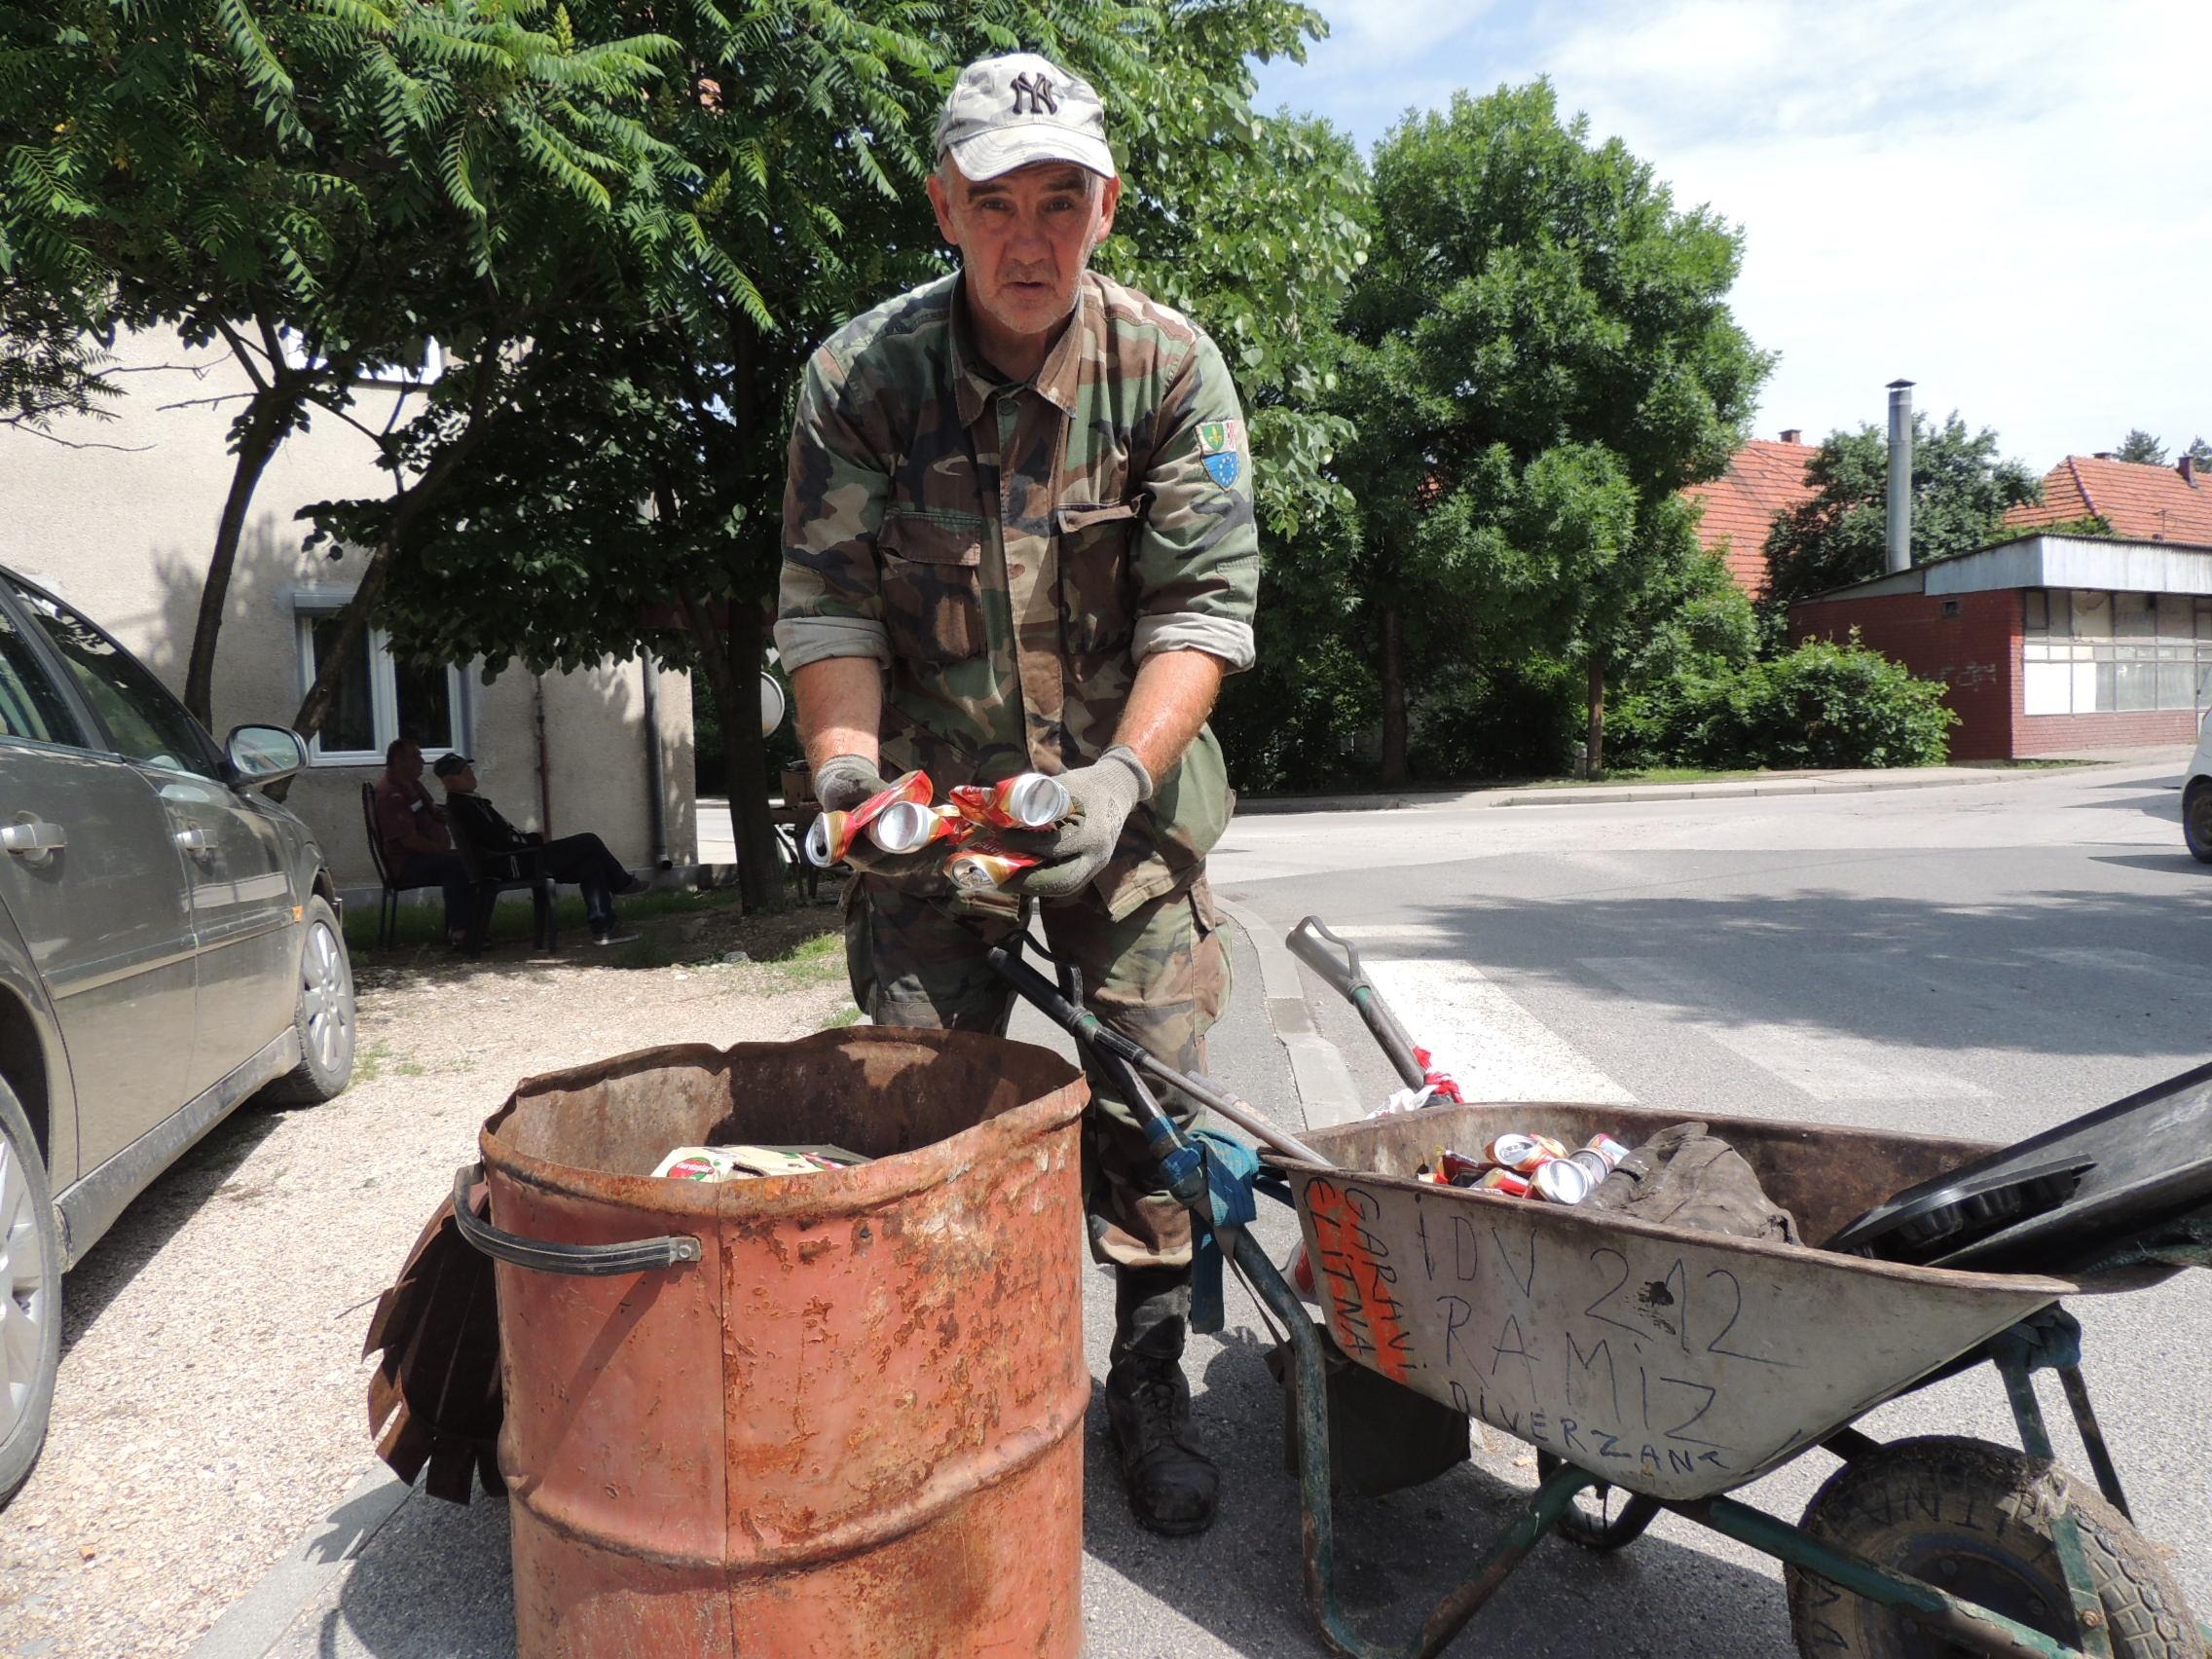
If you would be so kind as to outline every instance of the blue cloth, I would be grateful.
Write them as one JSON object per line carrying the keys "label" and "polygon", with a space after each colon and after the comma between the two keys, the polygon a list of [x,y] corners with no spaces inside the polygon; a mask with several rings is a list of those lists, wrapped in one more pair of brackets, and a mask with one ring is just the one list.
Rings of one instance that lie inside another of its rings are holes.
{"label": "blue cloth", "polygon": [[1249,1225],[1257,1216],[1256,1192],[1263,1191],[1287,1205],[1292,1202],[1287,1183],[1280,1174],[1265,1168],[1255,1148],[1216,1130],[1197,1130],[1187,1137],[1202,1155],[1206,1170],[1210,1215],[1195,1216],[1190,1329],[1200,1334],[1218,1334],[1226,1325],[1222,1277],[1224,1257],[1215,1229]]}

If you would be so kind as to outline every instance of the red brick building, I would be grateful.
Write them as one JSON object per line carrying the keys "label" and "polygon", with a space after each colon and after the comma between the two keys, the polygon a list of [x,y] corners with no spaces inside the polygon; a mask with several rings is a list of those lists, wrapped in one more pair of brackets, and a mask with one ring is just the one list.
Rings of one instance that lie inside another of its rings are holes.
{"label": "red brick building", "polygon": [[1801,442],[1801,430],[1784,430],[1780,441],[1751,440],[1733,455],[1723,477],[1682,491],[1684,498],[1703,505],[1699,538],[1708,551],[1721,554],[1733,578],[1755,600],[1765,592],[1769,581],[1763,548],[1775,518],[1793,509],[1817,492],[1806,480],[1806,469],[1818,448]]}
{"label": "red brick building", "polygon": [[[1841,588],[1790,607],[1792,635],[1844,642],[1855,628],[1862,645],[1950,687],[1947,702],[1962,718],[1950,740],[1954,759],[2013,758],[2127,745],[2193,742],[2212,693],[2212,516],[2191,544],[2140,535],[2113,540],[2029,533],[2004,543]],[[2141,512],[2163,513],[2160,524],[2179,525],[2186,503],[2160,484],[2107,473],[2157,473],[2167,469],[2071,459],[2050,476],[2075,468],[2085,485],[2077,506],[2041,522],[2061,522],[2096,513],[2115,525],[2142,523]],[[2181,489],[2194,489],[2200,481],[2176,473]],[[2054,513],[2049,502],[2026,513]]]}

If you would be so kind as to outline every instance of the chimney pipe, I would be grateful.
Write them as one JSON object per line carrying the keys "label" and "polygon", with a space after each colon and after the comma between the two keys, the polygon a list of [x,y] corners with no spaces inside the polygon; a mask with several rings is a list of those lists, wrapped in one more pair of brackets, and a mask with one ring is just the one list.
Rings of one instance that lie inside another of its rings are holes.
{"label": "chimney pipe", "polygon": [[2194,489],[2196,481],[2195,457],[2191,453],[2185,452],[2177,463],[2176,469],[2183,480]]}
{"label": "chimney pipe", "polygon": [[1910,569],[1913,424],[1911,389],[1914,383],[1901,379],[1889,384],[1889,415],[1886,570],[1893,573]]}
{"label": "chimney pipe", "polygon": [[1789,445],[1797,445],[1801,442],[1802,429],[1798,428],[1782,429],[1780,436],[1782,443]]}

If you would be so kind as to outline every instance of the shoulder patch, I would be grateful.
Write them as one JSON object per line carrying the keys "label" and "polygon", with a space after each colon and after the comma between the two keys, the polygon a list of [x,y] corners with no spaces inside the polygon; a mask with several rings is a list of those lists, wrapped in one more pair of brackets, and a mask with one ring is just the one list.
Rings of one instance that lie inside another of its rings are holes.
{"label": "shoulder patch", "polygon": [[1240,472],[1242,454],[1246,447],[1243,424],[1239,419],[1200,423],[1198,432],[1202,461],[1208,473],[1218,485],[1227,488],[1235,483]]}

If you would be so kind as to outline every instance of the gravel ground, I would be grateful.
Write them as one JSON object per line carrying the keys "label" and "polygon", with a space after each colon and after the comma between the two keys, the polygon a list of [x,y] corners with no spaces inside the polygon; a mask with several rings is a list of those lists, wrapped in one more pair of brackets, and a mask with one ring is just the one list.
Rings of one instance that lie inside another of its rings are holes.
{"label": "gravel ground", "polygon": [[[574,943],[559,958],[525,961],[510,950],[471,965],[432,958],[359,966],[359,1054],[352,1088],[328,1106],[285,1113],[243,1107],[153,1186],[66,1280],[64,1348],[50,1441],[34,1477],[0,1518],[0,1655],[90,1659],[181,1652],[351,1487],[371,1458],[361,1345],[373,1305],[461,1164],[474,1158],[474,1130],[522,1076],[658,1043],[784,1039],[835,1022],[850,1010],[840,957],[827,946],[828,911],[745,923],[725,909],[647,921],[645,940],[595,958]],[[759,960],[730,965],[720,958],[741,945]]]}

